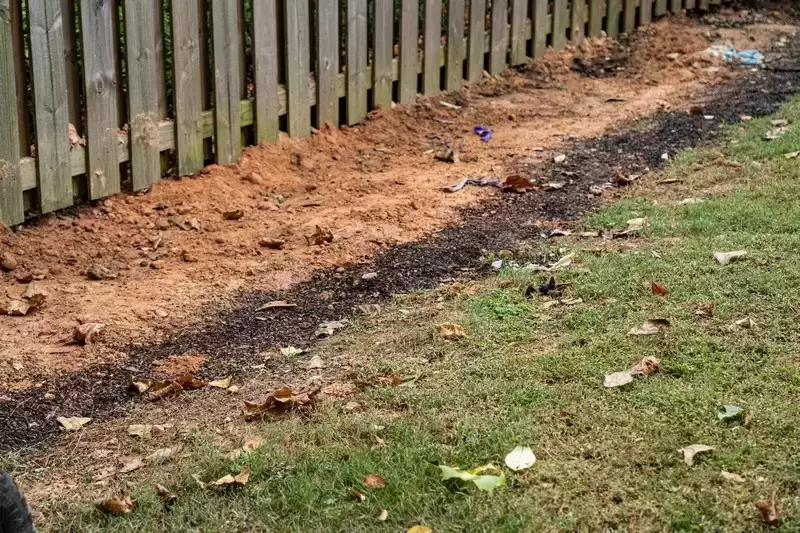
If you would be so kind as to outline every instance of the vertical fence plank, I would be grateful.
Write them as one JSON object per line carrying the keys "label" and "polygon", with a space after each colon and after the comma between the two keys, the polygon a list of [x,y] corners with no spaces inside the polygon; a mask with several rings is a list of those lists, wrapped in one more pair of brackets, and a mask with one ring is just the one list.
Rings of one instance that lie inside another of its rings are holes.
{"label": "vertical fence plank", "polygon": [[120,191],[120,176],[117,149],[118,143],[118,100],[115,43],[119,35],[114,32],[113,18],[118,15],[111,4],[104,0],[81,0],[81,31],[84,68],[84,82],[86,113],[87,161],[87,169],[90,200],[98,199]]}
{"label": "vertical fence plank", "polygon": [[470,0],[469,25],[469,49],[468,72],[468,78],[471,83],[475,83],[481,80],[484,69],[485,20],[486,14],[486,0]]}
{"label": "vertical fence plank", "polygon": [[400,18],[400,40],[399,97],[401,104],[407,104],[414,102],[417,94],[418,35],[419,4],[417,0],[402,0]]}
{"label": "vertical fence plank", "polygon": [[681,12],[682,4],[681,6],[682,2],[681,0],[670,0],[670,9],[673,14],[678,14]]}
{"label": "vertical fence plank", "polygon": [[524,30],[527,17],[528,0],[512,0],[512,6],[510,36],[510,59],[511,65],[517,65],[525,63],[526,59],[526,47],[527,37]]}
{"label": "vertical fence plank", "polygon": [[286,51],[286,63],[287,115],[288,133],[294,137],[310,137],[310,112],[309,91],[308,87],[310,63],[309,44],[309,6],[305,0],[284,0]]}
{"label": "vertical fence plank", "polygon": [[533,57],[536,58],[542,57],[546,51],[547,43],[547,35],[551,29],[547,23],[548,15],[548,0],[534,0],[532,17],[533,33]]}
{"label": "vertical fence plank", "polygon": [[26,38],[23,32],[22,11],[21,2],[10,0],[10,18],[14,45],[15,71],[17,95],[17,111],[19,131],[19,140],[20,156],[28,156],[31,140],[31,118],[29,114],[28,87],[26,77],[26,53],[25,48]]}
{"label": "vertical fence plank", "polygon": [[81,74],[78,62],[78,34],[75,28],[75,23],[78,18],[75,12],[75,0],[61,0],[64,41],[65,72],[67,92],[68,120],[75,127],[79,134],[85,134],[81,104],[82,90],[83,83],[81,79]]}
{"label": "vertical fence plank", "polygon": [[710,5],[709,0],[697,0],[697,5],[698,9],[703,10],[708,10]]}
{"label": "vertical fence plank", "polygon": [[561,49],[565,46],[566,36],[566,19],[569,14],[567,11],[567,0],[553,0],[552,23],[552,47],[557,50]]}
{"label": "vertical fence plank", "polygon": [[448,5],[447,55],[446,76],[446,89],[449,91],[456,91],[460,90],[463,80],[463,65],[465,57],[464,43],[465,25],[465,7],[464,0],[449,0]]}
{"label": "vertical fence plank", "polygon": [[68,113],[62,19],[60,0],[39,0],[28,3],[34,99],[34,109],[36,124],[36,149],[39,180],[38,187],[40,209],[44,213],[67,207],[73,204],[72,182],[69,162]]}
{"label": "vertical fence plank", "polygon": [[349,125],[357,124],[367,113],[367,89],[366,76],[368,39],[367,30],[367,0],[347,0],[347,99],[346,103],[347,111],[347,120]]}
{"label": "vertical fence plank", "polygon": [[212,36],[214,71],[214,84],[215,148],[216,162],[225,165],[235,163],[241,152],[241,130],[239,104],[241,98],[240,89],[240,64],[239,43],[241,22],[237,6],[232,0],[218,1],[212,1]]}
{"label": "vertical fence plank", "polygon": [[125,0],[124,8],[126,33],[129,120],[131,173],[133,190],[140,190],[148,187],[160,178],[161,170],[161,163],[158,145],[158,126],[161,108],[158,49],[160,36],[155,33],[160,27],[157,21],[160,17],[160,9],[152,9],[156,6],[160,8],[160,2],[151,0]]}
{"label": "vertical fence plank", "polygon": [[394,4],[393,0],[375,0],[373,55],[373,99],[374,105],[387,109],[391,109],[393,83],[392,66],[394,39],[393,34]]}
{"label": "vertical fence plank", "polygon": [[20,133],[18,115],[18,102],[15,70],[15,43],[11,8],[8,0],[0,0],[0,224],[15,225],[24,221],[24,210],[22,185],[19,173],[20,147]]}
{"label": "vertical fence plank", "polygon": [[[327,121],[335,126],[339,126],[339,107],[338,84],[340,46],[339,37],[339,7],[338,0],[319,0],[317,6],[317,58],[316,73],[317,95],[317,127],[321,128]],[[352,31],[350,18],[352,6],[348,2],[348,48],[347,52],[348,64],[348,107],[350,98],[350,32]]]}
{"label": "vertical fence plank", "polygon": [[571,40],[573,44],[580,44],[583,42],[585,35],[585,0],[572,0],[571,23]]}
{"label": "vertical fence plank", "polygon": [[667,11],[667,0],[656,0],[654,11],[655,16],[660,16],[664,15]]}
{"label": "vertical fence plank", "polygon": [[252,21],[253,25],[253,45],[255,100],[255,107],[254,111],[256,142],[274,142],[278,140],[280,123],[279,118],[278,83],[279,74],[278,59],[278,40],[277,23],[278,13],[277,4],[278,0],[258,0],[253,3]]}
{"label": "vertical fence plank", "polygon": [[653,0],[641,0],[640,4],[639,13],[639,24],[641,25],[650,23],[652,20],[652,14]]}
{"label": "vertical fence plank", "polygon": [[623,31],[629,35],[636,29],[636,18],[637,0],[624,0],[623,25]]}
{"label": "vertical fence plank", "polygon": [[442,2],[438,1],[430,1],[425,3],[424,20],[423,92],[427,95],[434,94],[440,91],[441,75],[440,77],[441,67],[440,57],[442,28],[441,29],[442,15]]}
{"label": "vertical fence plank", "polygon": [[203,93],[201,55],[200,27],[204,22],[203,15],[199,8],[197,0],[171,0],[172,10],[171,14],[173,54],[173,74],[176,126],[176,143],[178,162],[178,170],[181,175],[193,174],[203,168],[204,162],[203,140],[201,134],[200,121],[204,98]]}
{"label": "vertical fence plank", "polygon": [[607,0],[606,34],[612,38],[617,38],[619,34],[619,25],[620,5],[622,0]]}
{"label": "vertical fence plank", "polygon": [[491,42],[489,64],[489,72],[492,74],[497,74],[503,71],[507,65],[506,60],[508,48],[508,17],[507,0],[493,0],[491,14]]}
{"label": "vertical fence plank", "polygon": [[688,10],[697,8],[696,7],[696,0],[685,0],[685,8]]}
{"label": "vertical fence plank", "polygon": [[603,30],[604,4],[605,4],[604,0],[591,0],[590,4],[589,23],[589,35],[593,37],[600,36]]}

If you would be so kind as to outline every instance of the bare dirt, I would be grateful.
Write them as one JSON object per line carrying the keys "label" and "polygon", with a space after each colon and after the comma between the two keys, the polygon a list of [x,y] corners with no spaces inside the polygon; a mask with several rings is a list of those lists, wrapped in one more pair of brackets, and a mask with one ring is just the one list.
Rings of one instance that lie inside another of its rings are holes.
{"label": "bare dirt", "polygon": [[[658,167],[661,153],[694,145],[717,134],[721,120],[768,112],[798,88],[790,73],[767,76],[757,88],[750,81],[730,82],[737,71],[696,54],[708,45],[709,27],[670,18],[643,30],[610,75],[597,76],[573,66],[596,62],[614,47],[605,40],[553,55],[529,69],[489,80],[458,95],[429,99],[409,108],[376,113],[359,128],[321,131],[309,140],[283,139],[276,145],[251,148],[234,168],[211,167],[197,177],[160,183],[146,195],[116,198],[0,236],[0,252],[10,252],[20,264],[2,277],[2,292],[16,298],[25,287],[15,277],[37,270],[46,271],[42,284],[51,292],[45,308],[27,317],[0,317],[0,402],[3,406],[1,448],[18,448],[55,432],[54,416],[112,412],[130,400],[123,391],[127,374],[175,374],[199,371],[213,377],[238,370],[268,349],[289,344],[311,344],[320,321],[341,319],[363,304],[451,277],[461,269],[474,270],[482,248],[495,249],[538,234],[545,221],[574,218],[596,201],[587,186],[606,182],[616,171]],[[465,176],[501,176],[522,171],[541,187],[556,178],[569,184],[562,189],[517,196],[474,187],[449,195],[437,190]],[[670,109],[677,112],[653,130],[592,140],[611,126]],[[795,30],[787,24],[729,29],[726,38],[738,43],[770,42]],[[101,322],[107,325],[100,342],[87,348],[66,346],[59,342],[79,322]],[[718,93],[707,106],[717,117],[713,122],[684,112],[718,84],[731,93]],[[436,162],[433,155],[446,144],[461,147],[459,163]],[[255,311],[262,303],[289,298],[303,310]],[[317,226],[331,229],[334,241],[317,247],[307,243]],[[91,282],[85,273],[96,263],[108,268],[117,278]],[[478,122],[494,128],[494,140],[484,145],[470,130]],[[260,245],[264,238],[286,241],[280,251]],[[547,163],[559,152],[570,154],[565,165]],[[224,212],[244,210],[242,219],[226,221]],[[467,208],[481,199],[495,202],[476,208]],[[456,110],[440,105],[445,99],[462,107]],[[374,271],[375,279],[361,279]]]}

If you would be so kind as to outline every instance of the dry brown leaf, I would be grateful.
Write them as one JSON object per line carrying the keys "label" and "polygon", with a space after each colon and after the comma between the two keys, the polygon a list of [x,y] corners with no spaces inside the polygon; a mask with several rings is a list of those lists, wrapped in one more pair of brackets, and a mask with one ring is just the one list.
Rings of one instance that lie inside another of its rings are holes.
{"label": "dry brown leaf", "polygon": [[694,462],[694,458],[697,454],[710,452],[714,450],[713,447],[701,444],[693,444],[679,450],[678,451],[683,453],[684,459],[687,465],[692,466]]}
{"label": "dry brown leaf", "polygon": [[147,457],[148,463],[153,464],[161,464],[170,461],[174,453],[172,448],[165,448],[157,450]]}
{"label": "dry brown leaf", "polygon": [[330,396],[340,397],[344,397],[352,395],[357,392],[357,386],[352,383],[332,383],[322,388],[323,393]]}
{"label": "dry brown leaf", "polygon": [[436,329],[439,336],[444,339],[449,340],[457,339],[467,337],[463,327],[461,325],[449,323],[436,324]]}
{"label": "dry brown leaf", "polygon": [[738,483],[742,483],[747,482],[745,478],[737,474],[725,471],[721,471],[721,476],[722,478],[729,481],[733,481]]}
{"label": "dry brown leaf", "polygon": [[757,501],[755,504],[756,507],[761,513],[763,521],[768,525],[772,527],[776,527],[781,523],[777,506],[776,496],[773,492],[772,498],[768,500],[766,499]]}
{"label": "dry brown leaf", "polygon": [[519,193],[524,193],[535,188],[534,187],[533,183],[527,178],[519,174],[514,174],[506,177],[502,185],[503,190]]}
{"label": "dry brown leaf", "polygon": [[182,393],[184,389],[180,384],[175,381],[160,381],[151,383],[150,391],[147,397],[149,401],[156,401],[175,395]]}
{"label": "dry brown leaf", "polygon": [[244,441],[242,448],[245,453],[248,453],[256,450],[262,445],[262,441],[261,437],[257,436],[247,436]]}
{"label": "dry brown leaf", "polygon": [[117,516],[122,516],[130,514],[136,502],[129,495],[118,498],[110,498],[96,503],[97,508],[106,513]]}
{"label": "dry brown leaf", "polygon": [[645,321],[641,327],[637,328],[632,328],[628,333],[628,335],[635,336],[653,335],[659,333],[664,328],[669,326],[670,324],[669,320],[665,319],[650,319]]}
{"label": "dry brown leaf", "polygon": [[209,387],[223,389],[228,389],[231,385],[232,377],[228,375],[228,377],[221,379],[208,382],[207,384]]}
{"label": "dry brown leaf", "polygon": [[173,502],[177,499],[177,495],[176,495],[163,485],[157,484],[156,487],[157,492],[163,501],[168,504]]}
{"label": "dry brown leaf", "polygon": [[211,485],[222,488],[235,487],[240,487],[246,485],[249,479],[250,471],[248,467],[244,467],[236,476],[227,475],[211,483]]}
{"label": "dry brown leaf", "polygon": [[86,323],[78,326],[73,331],[70,343],[84,345],[92,344],[100,333],[105,328],[105,324],[95,323]]}
{"label": "dry brown leaf", "polygon": [[391,387],[395,387],[400,385],[404,382],[404,378],[402,376],[395,374],[391,374],[389,375],[382,375],[374,377],[374,386]]}
{"label": "dry brown leaf", "polygon": [[244,402],[245,412],[245,419],[251,421],[267,415],[279,416],[293,412],[301,411],[313,408],[315,401],[317,395],[321,389],[317,388],[305,393],[298,394],[294,394],[291,387],[285,386],[270,394],[263,403]]}
{"label": "dry brown leaf", "polygon": [[412,527],[408,529],[407,533],[433,533],[433,529],[431,527],[422,525],[418,525]]}
{"label": "dry brown leaf", "polygon": [[206,386],[208,383],[200,379],[191,374],[185,374],[172,380],[181,386],[183,390],[194,390],[202,388]]}
{"label": "dry brown leaf", "polygon": [[667,297],[669,293],[668,289],[663,285],[652,281],[651,286],[652,294]]}
{"label": "dry brown leaf", "polygon": [[373,474],[365,475],[363,482],[365,487],[371,489],[380,489],[385,488],[386,484],[385,480],[382,476]]}
{"label": "dry brown leaf", "polygon": [[78,431],[84,426],[92,420],[92,418],[84,417],[59,417],[55,420],[62,426],[63,431]]}
{"label": "dry brown leaf", "polygon": [[273,301],[259,307],[256,312],[267,310],[276,309],[281,309],[296,308],[298,305],[282,300],[277,301]]}
{"label": "dry brown leaf", "polygon": [[699,304],[695,312],[695,315],[700,316],[709,317],[713,316],[715,304],[712,302],[704,302]]}
{"label": "dry brown leaf", "polygon": [[318,246],[333,241],[333,234],[330,229],[317,226],[315,232],[311,235],[305,236],[306,241],[309,246],[314,245]]}
{"label": "dry brown leaf", "polygon": [[351,489],[350,492],[351,496],[352,496],[356,499],[362,502],[366,500],[366,496],[361,492],[355,489]]}
{"label": "dry brown leaf", "polygon": [[143,467],[144,463],[141,457],[135,456],[129,457],[121,457],[119,460],[120,466],[119,473],[128,473],[139,469]]}
{"label": "dry brown leaf", "polygon": [[244,211],[241,209],[234,209],[236,210],[227,211],[223,212],[223,220],[241,220],[244,216]]}
{"label": "dry brown leaf", "polygon": [[648,356],[639,361],[635,366],[631,368],[629,372],[633,375],[650,375],[658,371],[660,364],[660,360],[657,358],[652,356]]}

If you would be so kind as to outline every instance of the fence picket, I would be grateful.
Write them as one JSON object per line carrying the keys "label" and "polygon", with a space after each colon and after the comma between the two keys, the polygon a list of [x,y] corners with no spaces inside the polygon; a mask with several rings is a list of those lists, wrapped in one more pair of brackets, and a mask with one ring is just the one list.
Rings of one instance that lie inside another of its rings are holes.
{"label": "fence picket", "polygon": [[348,125],[358,124],[368,112],[366,71],[367,65],[367,0],[347,0],[347,96],[346,100],[347,114]]}
{"label": "fence picket", "polygon": [[491,27],[489,69],[490,74],[497,74],[503,71],[507,65],[506,61],[508,48],[508,9],[507,0],[493,0],[491,14]]}
{"label": "fence picket", "polygon": [[603,30],[603,18],[605,14],[604,9],[605,0],[591,0],[589,15],[589,35],[593,37],[600,36]]}
{"label": "fence picket", "polygon": [[681,6],[682,2],[681,0],[670,0],[670,9],[673,14],[678,14],[681,12],[682,4]]}
{"label": "fence picket", "polygon": [[40,211],[46,213],[70,206],[73,202],[72,180],[70,170],[70,149],[68,133],[68,112],[63,39],[63,21],[60,0],[39,0],[28,4],[30,39],[36,132],[36,158],[39,180],[38,187]]}
{"label": "fence picket", "polygon": [[547,34],[552,30],[548,23],[548,0],[534,0],[532,17],[533,35],[533,58],[539,58],[545,54],[547,45]]}
{"label": "fence picket", "polygon": [[629,35],[636,29],[636,20],[637,0],[624,0],[623,25],[623,31]]}
{"label": "fence picket", "polygon": [[586,5],[585,0],[574,0],[570,3],[572,4],[571,13],[571,40],[573,44],[580,44],[583,42],[585,35],[585,9]]}
{"label": "fence picket", "polygon": [[609,37],[614,38],[618,37],[619,33],[620,5],[622,0],[607,0],[606,32]]}
{"label": "fence picket", "polygon": [[308,86],[310,57],[309,52],[309,7],[307,1],[289,0],[284,0],[286,53],[286,64],[287,115],[288,133],[293,137],[310,137],[310,107]]}
{"label": "fence picket", "polygon": [[22,182],[19,171],[20,153],[20,132],[18,116],[18,101],[15,69],[16,49],[13,27],[13,14],[8,0],[0,0],[0,223],[12,225],[24,222],[24,208]]}
{"label": "fence picket", "polygon": [[528,0],[512,0],[510,36],[510,65],[519,65],[525,63],[526,59],[526,49],[527,37],[524,31],[527,18],[527,14]]}
{"label": "fence picket", "polygon": [[390,109],[392,104],[393,80],[392,71],[393,49],[393,31],[394,5],[393,0],[375,0],[375,10],[373,52],[373,100],[375,107],[379,106],[384,109]]}
{"label": "fence picket", "polygon": [[553,0],[552,23],[552,38],[551,42],[554,49],[559,50],[565,46],[566,38],[566,21],[568,13],[567,12],[567,0]]}
{"label": "fence picket", "polygon": [[475,83],[481,80],[484,70],[485,52],[484,54],[485,36],[486,0],[470,0],[469,25],[469,39],[468,78],[471,83]]}
{"label": "fence picket", "polygon": [[639,10],[639,25],[648,24],[652,21],[652,16],[653,0],[641,0]]}
{"label": "fence picket", "polygon": [[709,0],[697,0],[697,5],[698,9],[703,10],[708,10],[710,6],[710,4]]}
{"label": "fence picket", "polygon": [[[316,61],[316,88],[317,128],[321,128],[327,121],[335,126],[339,126],[339,107],[338,84],[340,47],[339,34],[339,7],[338,0],[319,0],[317,4]],[[350,73],[351,46],[350,35],[351,28],[350,19],[352,6],[348,2],[348,47],[347,51],[348,67]],[[348,107],[350,97],[349,76],[348,74]],[[349,106],[348,108],[348,123],[349,121]]]}
{"label": "fence picket", "polygon": [[419,5],[417,0],[402,0],[400,18],[400,37],[399,41],[400,51],[399,82],[399,97],[400,103],[405,104],[413,103],[417,94],[418,76],[417,72],[418,66],[418,59]]}
{"label": "fence picket", "polygon": [[171,0],[171,10],[173,57],[173,74],[176,128],[176,145],[178,161],[178,172],[182,175],[192,174],[203,168],[204,164],[203,138],[201,134],[201,115],[203,108],[202,78],[200,25],[204,23],[196,0]]}
{"label": "fence picket", "polygon": [[254,114],[256,142],[274,142],[278,140],[280,123],[279,118],[278,83],[279,74],[278,59],[278,28],[277,24],[278,12],[277,0],[259,0],[253,3],[252,21],[253,25],[253,47],[255,102]]}
{"label": "fence picket", "polygon": [[655,16],[660,16],[664,15],[667,11],[667,0],[656,0],[654,8],[654,12]]}
{"label": "fence picket", "polygon": [[446,80],[446,89],[449,91],[457,91],[461,89],[463,78],[463,65],[465,57],[464,43],[465,23],[465,7],[464,0],[449,0],[448,7],[447,51]]}
{"label": "fence picket", "polygon": [[686,10],[695,9],[697,4],[697,0],[685,0],[685,6]]}
{"label": "fence picket", "polygon": [[161,16],[161,3],[156,1],[125,0],[124,12],[127,31],[126,38],[127,59],[130,151],[132,186],[134,191],[145,189],[161,177],[161,161],[158,143],[158,124],[161,117],[161,103],[159,77],[159,62],[158,55],[160,34],[158,20]]}
{"label": "fence picket", "polygon": [[441,87],[441,62],[442,10],[442,2],[426,2],[424,13],[424,27],[423,31],[424,39],[423,70],[423,93],[427,95],[438,93]]}
{"label": "fence picket", "polygon": [[237,5],[230,1],[212,1],[212,38],[214,71],[215,153],[217,163],[226,165],[235,162],[241,153],[241,125],[239,109],[240,93],[240,66],[239,41],[241,21]]}

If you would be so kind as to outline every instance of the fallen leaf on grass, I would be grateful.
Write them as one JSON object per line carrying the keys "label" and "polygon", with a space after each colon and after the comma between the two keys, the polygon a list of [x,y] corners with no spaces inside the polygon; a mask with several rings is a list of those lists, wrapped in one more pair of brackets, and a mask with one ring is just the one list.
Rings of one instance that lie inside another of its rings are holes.
{"label": "fallen leaf on grass", "polygon": [[158,494],[164,502],[169,504],[177,500],[177,496],[164,486],[159,484],[156,485],[156,490]]}
{"label": "fallen leaf on grass", "polygon": [[775,493],[773,494],[770,500],[765,500],[767,499],[757,501],[755,504],[756,507],[761,513],[763,521],[768,525],[772,527],[776,527],[780,524],[780,520]]}
{"label": "fallen leaf on grass", "polygon": [[437,332],[440,337],[446,340],[452,340],[467,337],[464,329],[461,325],[449,323],[443,323],[441,324],[437,324],[436,327]]}
{"label": "fallen leaf on grass", "polygon": [[148,463],[153,464],[160,464],[170,461],[174,453],[172,448],[163,448],[157,450],[147,457]]}
{"label": "fallen leaf on grass", "polygon": [[788,126],[779,126],[766,131],[763,136],[763,139],[768,141],[775,140],[779,139],[785,135],[789,130]]}
{"label": "fallen leaf on grass", "polygon": [[305,236],[306,241],[309,246],[314,245],[318,246],[333,241],[333,234],[330,229],[319,227],[321,226],[316,226],[315,232],[311,235]]}
{"label": "fallen leaf on grass", "polygon": [[669,320],[665,319],[649,319],[644,322],[641,327],[635,328],[637,327],[632,328],[628,333],[628,335],[635,336],[642,336],[658,334],[662,329],[669,326],[670,324]]}
{"label": "fallen leaf on grass", "polygon": [[309,370],[321,369],[325,366],[321,357],[315,354],[309,361],[305,367]]}
{"label": "fallen leaf on grass", "polygon": [[382,476],[373,474],[365,475],[363,481],[365,487],[371,489],[381,489],[386,487],[386,483],[384,478]]}
{"label": "fallen leaf on grass", "polygon": [[248,453],[254,451],[260,447],[262,443],[261,437],[257,436],[247,436],[244,441],[242,448],[243,452]]}
{"label": "fallen leaf on grass", "polygon": [[644,358],[631,368],[629,372],[633,375],[650,375],[654,373],[659,369],[660,365],[660,361],[657,357],[649,356]]}
{"label": "fallen leaf on grass", "polygon": [[378,518],[379,521],[385,522],[388,518],[389,515],[388,510],[384,509],[383,509],[380,514]]}
{"label": "fallen leaf on grass", "polygon": [[355,489],[350,489],[350,493],[352,497],[353,497],[357,500],[362,502],[366,500],[366,496],[361,492]]}
{"label": "fallen leaf on grass", "polygon": [[62,426],[63,431],[77,431],[90,422],[93,418],[83,417],[59,417],[55,420]]}
{"label": "fallen leaf on grass", "polygon": [[105,324],[97,323],[86,323],[76,327],[67,342],[69,344],[76,344],[85,345],[92,344],[96,338],[105,327]]}
{"label": "fallen leaf on grass", "polygon": [[518,446],[505,457],[505,463],[507,467],[514,471],[521,471],[529,468],[535,463],[536,458],[531,448],[527,447]]}
{"label": "fallen leaf on grass", "polygon": [[227,389],[231,386],[232,378],[233,377],[229,376],[228,377],[221,379],[208,382],[207,386],[214,388]]}
{"label": "fallen leaf on grass", "polygon": [[748,317],[744,318],[736,321],[735,324],[741,327],[746,329],[750,329],[756,326],[756,324],[754,320]]}
{"label": "fallen leaf on grass", "polygon": [[283,309],[296,308],[298,305],[282,300],[277,301],[273,301],[263,305],[256,310],[256,312],[267,310],[276,309]]}
{"label": "fallen leaf on grass", "polygon": [[342,320],[340,321],[328,321],[323,323],[319,325],[315,333],[316,337],[328,337],[333,335],[336,330],[346,327],[346,320]]}
{"label": "fallen leaf on grass", "polygon": [[745,414],[742,408],[734,405],[720,405],[717,409],[717,418],[721,421],[729,421],[734,420],[740,418]]}
{"label": "fallen leaf on grass", "polygon": [[564,269],[568,267],[572,264],[574,255],[572,254],[568,254],[560,259],[555,263],[548,268],[547,270],[552,272],[553,271]]}
{"label": "fallen leaf on grass", "polygon": [[428,526],[418,525],[412,527],[408,529],[407,533],[433,533],[433,529]]}
{"label": "fallen leaf on grass", "polygon": [[128,435],[134,437],[138,437],[143,438],[149,436],[152,430],[152,426],[148,424],[134,424],[128,426]]}
{"label": "fallen leaf on grass", "polygon": [[136,456],[130,457],[123,457],[118,460],[121,466],[118,473],[128,473],[139,469],[143,467],[144,463],[141,458]]}
{"label": "fallen leaf on grass", "polygon": [[623,386],[630,383],[634,381],[634,376],[629,372],[617,372],[605,375],[603,385],[606,388],[613,388]]}
{"label": "fallen leaf on grass", "polygon": [[668,289],[663,285],[652,281],[651,286],[651,290],[653,294],[660,296],[667,297],[669,293]]}
{"label": "fallen leaf on grass", "polygon": [[714,309],[715,305],[713,302],[704,302],[700,303],[695,311],[695,315],[709,317],[713,316]]}
{"label": "fallen leaf on grass", "polygon": [[290,347],[285,347],[280,349],[282,356],[289,358],[294,357],[304,353],[304,351],[292,346],[288,346]]}
{"label": "fallen leaf on grass", "polygon": [[480,490],[491,493],[498,487],[505,485],[506,481],[505,474],[501,473],[499,476],[483,474],[483,472],[490,471],[498,471],[497,467],[489,464],[467,471],[444,465],[437,465],[441,472],[441,478],[443,481],[451,479],[458,479],[465,482],[472,482]]}
{"label": "fallen leaf on grass", "polygon": [[787,159],[792,159],[800,157],[800,151],[794,151],[796,152],[792,152],[785,154],[784,153],[784,158]]}
{"label": "fallen leaf on grass", "polygon": [[316,396],[319,393],[320,387],[306,393],[294,394],[291,387],[285,386],[270,394],[263,403],[244,402],[245,410],[245,419],[249,421],[268,415],[279,416],[292,412],[306,410],[312,408],[315,402]]}
{"label": "fallen leaf on grass", "polygon": [[722,265],[727,265],[732,262],[737,260],[747,255],[747,252],[743,250],[738,251],[724,252],[715,252],[713,255],[714,259],[718,261]]}
{"label": "fallen leaf on grass", "polygon": [[729,481],[733,481],[738,483],[742,483],[747,482],[745,478],[737,474],[728,472],[723,470],[720,475],[724,479]]}
{"label": "fallen leaf on grass", "polygon": [[697,454],[705,453],[713,451],[715,449],[713,447],[701,444],[695,444],[679,449],[678,451],[683,453],[684,459],[687,465],[692,466],[694,463],[694,459]]}
{"label": "fallen leaf on grass", "polygon": [[634,218],[636,219],[631,219],[626,222],[626,228],[623,230],[615,232],[613,235],[614,238],[618,238],[627,237],[638,233],[643,230],[646,220],[645,218]]}
{"label": "fallen leaf on grass", "polygon": [[248,467],[244,467],[237,476],[227,475],[211,483],[211,485],[222,488],[241,487],[247,484],[250,475],[250,471]]}
{"label": "fallen leaf on grass", "polygon": [[227,211],[222,214],[224,220],[241,220],[244,216],[244,211],[241,209],[234,209],[236,210]]}
{"label": "fallen leaf on grass", "polygon": [[130,514],[136,502],[129,496],[125,496],[120,498],[111,498],[95,503],[98,509],[106,513],[117,516],[122,516]]}

